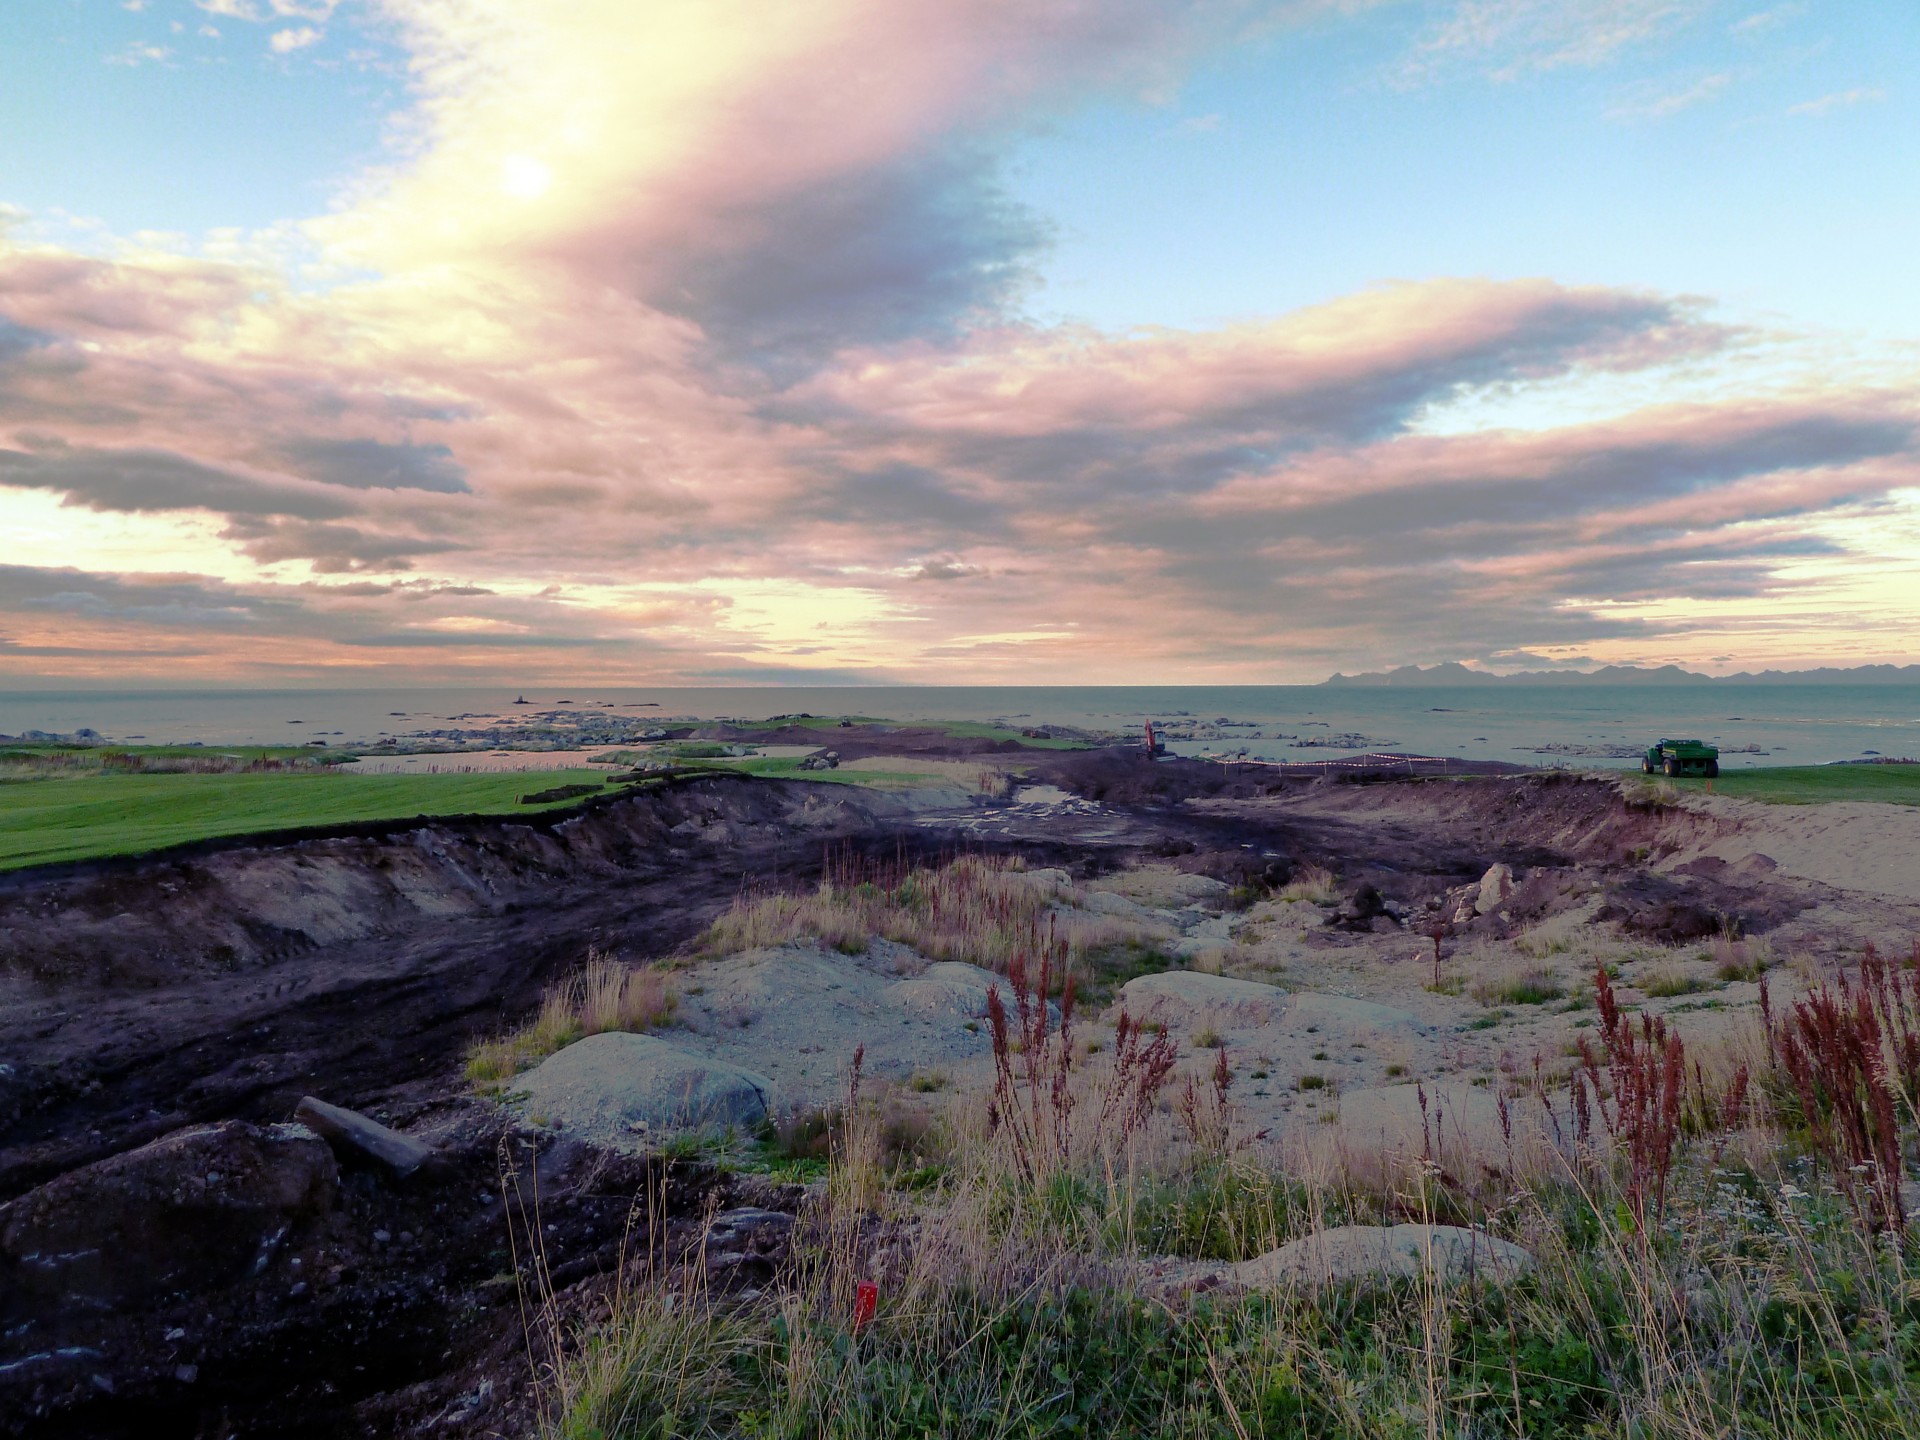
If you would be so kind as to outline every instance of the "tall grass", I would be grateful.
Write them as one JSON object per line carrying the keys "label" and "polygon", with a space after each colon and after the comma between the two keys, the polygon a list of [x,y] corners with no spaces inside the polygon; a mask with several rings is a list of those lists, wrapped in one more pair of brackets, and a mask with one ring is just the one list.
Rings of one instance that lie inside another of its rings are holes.
{"label": "tall grass", "polygon": [[[908,1196],[867,1161],[836,1148],[831,1167],[862,1168],[866,1181],[830,1183],[802,1222],[782,1281],[753,1297],[711,1294],[695,1254],[659,1257],[605,1319],[568,1337],[549,1379],[546,1433],[557,1437],[1109,1437],[1606,1437],[1860,1440],[1920,1433],[1920,1264],[1862,1218],[1833,1162],[1777,1126],[1687,1063],[1682,1038],[1651,1021],[1622,1015],[1601,975],[1602,1048],[1585,1056],[1571,1092],[1598,1113],[1586,1131],[1468,1187],[1422,1156],[1370,1178],[1234,1132],[1228,1056],[1103,1150],[1097,1131],[1108,1056],[1040,1060],[1024,1078],[1008,1045],[1008,1071],[1023,1107],[1039,1106],[1040,1167],[1016,1128],[962,1112],[953,1125],[941,1188]],[[1250,1291],[1212,1282],[1219,1268],[1330,1224],[1439,1217],[1441,1203],[1533,1254],[1531,1272],[1513,1283],[1388,1280]],[[1920,995],[1919,967],[1861,985]],[[1711,1123],[1682,1102],[1686,1074],[1714,1101]],[[870,1324],[857,1317],[861,1282],[879,1291]],[[1901,1056],[1881,1021],[1891,1078]]]}
{"label": "tall grass", "polygon": [[1034,952],[1049,936],[1065,944],[1070,962],[1079,967],[1091,955],[1143,937],[1150,929],[1126,920],[1070,910],[1073,889],[1038,880],[1004,859],[967,855],[941,865],[927,866],[905,860],[871,860],[844,853],[830,857],[818,888],[809,893],[745,893],[710,928],[700,944],[707,953],[725,954],[807,938],[853,954],[865,949],[875,936],[901,943],[935,960],[961,960],[1005,973],[1017,954]]}
{"label": "tall grass", "polygon": [[611,1031],[641,1032],[669,1023],[677,1007],[677,998],[662,972],[651,967],[631,967],[594,948],[583,968],[547,990],[538,1013],[526,1024],[505,1036],[477,1042],[468,1051],[465,1070],[468,1080],[483,1089],[496,1089],[522,1070],[585,1036]]}

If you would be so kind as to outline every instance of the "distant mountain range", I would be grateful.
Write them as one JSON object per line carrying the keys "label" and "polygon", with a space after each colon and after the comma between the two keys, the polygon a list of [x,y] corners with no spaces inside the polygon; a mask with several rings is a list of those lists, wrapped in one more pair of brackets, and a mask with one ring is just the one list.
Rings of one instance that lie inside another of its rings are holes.
{"label": "distant mountain range", "polygon": [[1610,665],[1591,672],[1561,671],[1525,671],[1502,675],[1475,670],[1455,661],[1424,667],[1409,664],[1387,672],[1370,672],[1352,676],[1336,673],[1320,685],[1334,687],[1432,687],[1510,685],[1706,685],[1735,684],[1920,684],[1920,665],[1898,666],[1883,664],[1846,668],[1825,667],[1799,671],[1770,670],[1713,676],[1670,665],[1647,667]]}

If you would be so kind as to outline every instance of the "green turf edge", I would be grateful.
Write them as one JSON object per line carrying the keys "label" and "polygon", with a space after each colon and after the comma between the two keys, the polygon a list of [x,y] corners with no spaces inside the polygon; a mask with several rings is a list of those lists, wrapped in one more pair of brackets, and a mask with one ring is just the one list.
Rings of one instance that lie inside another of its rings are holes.
{"label": "green turf edge", "polygon": [[1726,771],[1714,780],[1690,777],[1636,777],[1654,793],[1714,793],[1771,804],[1807,804],[1858,802],[1920,805],[1920,765],[1824,765],[1820,766],[1758,767]]}
{"label": "green turf edge", "polygon": [[0,784],[0,871],[143,854],[196,842],[258,834],[462,816],[500,817],[529,816],[577,807],[595,796],[534,804],[520,804],[520,796],[571,784],[607,781],[604,773],[580,770],[547,770],[485,775],[341,775],[323,774],[137,775],[39,779]]}

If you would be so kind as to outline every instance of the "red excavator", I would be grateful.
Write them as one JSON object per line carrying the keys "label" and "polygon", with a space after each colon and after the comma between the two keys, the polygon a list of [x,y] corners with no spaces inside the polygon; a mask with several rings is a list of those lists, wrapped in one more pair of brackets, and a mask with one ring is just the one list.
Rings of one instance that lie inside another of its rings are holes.
{"label": "red excavator", "polygon": [[1145,754],[1149,760],[1164,756],[1168,753],[1164,742],[1156,733],[1153,722],[1149,719],[1145,723]]}

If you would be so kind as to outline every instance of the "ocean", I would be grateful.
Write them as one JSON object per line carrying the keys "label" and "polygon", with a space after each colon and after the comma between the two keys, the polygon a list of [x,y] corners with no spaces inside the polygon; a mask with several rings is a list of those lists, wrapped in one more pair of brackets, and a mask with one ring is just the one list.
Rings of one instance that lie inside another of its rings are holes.
{"label": "ocean", "polygon": [[859,715],[899,720],[1005,720],[1021,726],[1062,725],[1132,737],[1149,718],[1169,732],[1180,754],[1245,753],[1254,758],[1309,761],[1380,750],[1534,764],[1633,766],[1639,749],[1663,736],[1695,736],[1721,745],[1723,766],[1811,764],[1885,756],[1920,757],[1920,685],[1762,684],[1372,688],[1280,686],[619,688],[529,692],[522,707],[512,689],[23,691],[0,693],[0,735],[93,729],[111,741],[214,744],[327,742],[337,747],[445,728],[480,728],[491,716],[524,723],[528,716],[553,711],[630,715],[646,723],[683,719],[762,719],[776,714]]}

